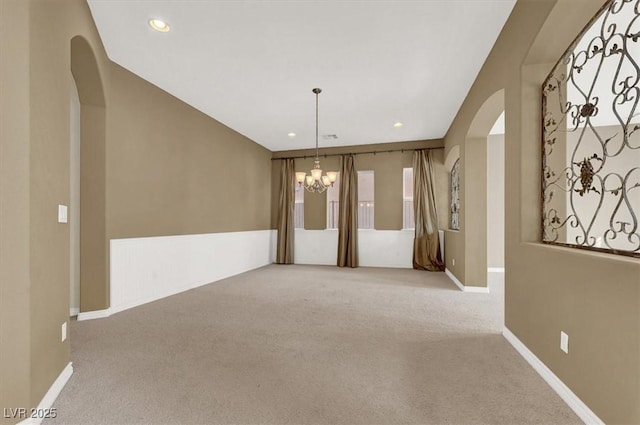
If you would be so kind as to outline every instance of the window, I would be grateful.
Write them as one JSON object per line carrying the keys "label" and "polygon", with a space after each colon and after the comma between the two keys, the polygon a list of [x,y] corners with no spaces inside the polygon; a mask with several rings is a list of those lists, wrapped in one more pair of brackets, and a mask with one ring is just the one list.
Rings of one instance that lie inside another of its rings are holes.
{"label": "window", "polygon": [[301,185],[297,184],[295,186],[295,198],[294,221],[294,228],[299,228],[304,229],[304,193],[305,189]]}
{"label": "window", "polygon": [[338,173],[336,180],[333,185],[327,189],[327,229],[337,229],[338,225],[339,203],[340,174]]}
{"label": "window", "polygon": [[413,201],[413,168],[404,168],[403,171],[403,229],[415,229]]}
{"label": "window", "polygon": [[358,171],[358,229],[374,229],[374,171]]}
{"label": "window", "polygon": [[542,241],[547,243],[640,257],[640,227],[638,221],[640,210],[640,109],[637,93],[640,89],[640,48],[636,26],[640,13],[635,2],[611,1],[605,5],[589,26],[578,36],[546,79],[542,88],[542,105],[543,151],[541,168],[542,180]]}
{"label": "window", "polygon": [[[358,228],[363,229],[374,229],[374,171],[358,171]],[[333,186],[327,189],[327,229],[337,229],[338,225],[339,207],[339,198],[340,178],[342,177],[338,174],[336,181]]]}

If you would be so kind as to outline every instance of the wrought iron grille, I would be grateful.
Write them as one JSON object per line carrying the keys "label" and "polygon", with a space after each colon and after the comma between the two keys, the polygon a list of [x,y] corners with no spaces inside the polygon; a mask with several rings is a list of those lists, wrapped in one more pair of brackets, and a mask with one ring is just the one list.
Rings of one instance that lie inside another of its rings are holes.
{"label": "wrought iron grille", "polygon": [[543,110],[542,201],[542,238],[543,242],[640,257],[640,232],[638,218],[640,207],[640,90],[640,0],[609,0],[565,53],[545,81],[542,88]]}
{"label": "wrought iron grille", "polygon": [[458,159],[453,166],[451,171],[450,190],[450,229],[455,230],[460,230],[459,223],[460,199],[459,200],[460,184],[460,160]]}

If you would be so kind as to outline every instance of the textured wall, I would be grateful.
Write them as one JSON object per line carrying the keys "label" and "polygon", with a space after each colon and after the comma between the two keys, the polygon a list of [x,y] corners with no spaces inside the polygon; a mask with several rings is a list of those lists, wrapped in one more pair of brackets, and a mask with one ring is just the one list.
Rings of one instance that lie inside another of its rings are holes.
{"label": "textured wall", "polygon": [[[57,204],[70,205],[70,80],[72,39],[79,35],[84,44],[74,45],[74,72],[81,102],[82,138],[81,180],[84,187],[80,202],[91,201],[82,210],[84,222],[82,249],[84,257],[80,297],[82,310],[108,308],[108,242],[110,238],[269,229],[270,207],[270,170],[270,152],[108,61],[85,0],[47,1],[4,1],[0,1],[0,37],[1,127],[0,138],[2,183],[0,224],[2,228],[0,298],[0,394],[3,407],[34,407],[69,361],[69,339],[61,343],[61,325],[68,320],[70,285],[70,225],[56,223]],[[97,68],[100,78],[81,79],[82,69]]]}
{"label": "textured wall", "polygon": [[504,268],[504,183],[505,179],[504,172],[504,134],[492,135],[487,138],[487,267]]}
{"label": "textured wall", "polygon": [[[0,407],[28,407],[31,402],[30,386],[31,372],[30,322],[29,241],[29,197],[29,32],[29,3],[21,0],[0,1],[0,238]],[[18,422],[18,420],[10,421],[0,417],[0,423]]]}
{"label": "textured wall", "polygon": [[270,193],[271,152],[117,65],[111,65],[110,100],[108,117],[107,172],[107,233],[110,238],[189,234],[268,229],[270,224]]}
{"label": "textured wall", "polygon": [[[575,0],[543,1],[519,0],[511,16],[445,138],[447,151],[458,145],[463,152],[469,149],[466,140],[474,119],[484,102],[494,93],[505,88],[506,131],[505,138],[506,175],[505,192],[506,235],[505,244],[506,287],[505,292],[505,325],[606,423],[640,423],[640,263],[635,259],[543,245],[540,240],[540,147],[541,127],[540,86],[549,71],[581,29],[602,5],[602,0],[579,1]],[[447,253],[469,261],[476,253],[458,238],[455,244],[446,243]],[[559,336],[561,329],[570,335],[569,355],[559,350]],[[463,215],[477,214],[463,202]]]}

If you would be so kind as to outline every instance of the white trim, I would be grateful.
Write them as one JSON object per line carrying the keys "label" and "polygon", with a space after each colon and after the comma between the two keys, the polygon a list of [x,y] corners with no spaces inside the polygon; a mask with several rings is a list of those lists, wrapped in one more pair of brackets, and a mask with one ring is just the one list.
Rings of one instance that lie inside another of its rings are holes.
{"label": "white trim", "polygon": [[79,308],[75,308],[71,307],[70,310],[70,317],[77,316],[78,316],[80,312],[79,313]]}
{"label": "white trim", "polygon": [[445,273],[458,287],[461,291],[465,291],[464,286],[455,276],[448,268],[445,268]]}
{"label": "white trim", "polygon": [[469,286],[462,284],[448,268],[445,268],[445,274],[457,285],[460,290],[464,292],[475,293],[489,293],[489,287]]}
{"label": "white trim", "polygon": [[503,273],[505,272],[505,268],[503,267],[488,267],[488,272],[493,273]]}
{"label": "white trim", "polygon": [[539,359],[505,326],[502,333],[504,337],[533,368],[551,387],[565,402],[585,424],[594,425],[604,425],[604,423],[577,395],[573,393],[569,387],[565,384]]}
{"label": "white trim", "polygon": [[77,318],[78,321],[97,319],[101,318],[105,318],[111,316],[112,312],[110,308],[106,308],[108,309],[94,311],[84,312],[82,312],[78,313]]}
{"label": "white trim", "polygon": [[[43,411],[51,409],[58,396],[72,375],[73,373],[73,367],[71,362],[69,362],[49,389],[37,407],[37,411]],[[29,418],[21,422],[17,425],[40,425],[44,418]]]}
{"label": "white trim", "polygon": [[480,293],[489,294],[490,292],[489,287],[471,286],[465,286],[464,288],[464,292],[475,293]]}

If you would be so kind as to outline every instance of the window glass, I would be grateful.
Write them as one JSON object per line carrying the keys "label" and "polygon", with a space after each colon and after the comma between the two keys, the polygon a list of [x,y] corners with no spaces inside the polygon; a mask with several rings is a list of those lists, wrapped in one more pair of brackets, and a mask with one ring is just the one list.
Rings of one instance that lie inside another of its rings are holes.
{"label": "window glass", "polygon": [[358,171],[358,228],[363,229],[374,229],[374,171]]}
{"label": "window glass", "polygon": [[327,229],[337,229],[338,225],[339,201],[340,175],[339,172],[336,179],[333,185],[327,189]]}
{"label": "window glass", "polygon": [[403,228],[407,229],[411,229],[415,228],[414,216],[413,201],[413,168],[404,168],[403,171]]}
{"label": "window glass", "polygon": [[294,228],[304,228],[304,196],[305,188],[296,183],[295,190],[295,198],[294,221]]}

